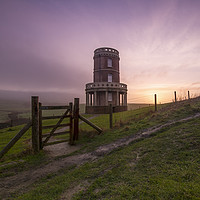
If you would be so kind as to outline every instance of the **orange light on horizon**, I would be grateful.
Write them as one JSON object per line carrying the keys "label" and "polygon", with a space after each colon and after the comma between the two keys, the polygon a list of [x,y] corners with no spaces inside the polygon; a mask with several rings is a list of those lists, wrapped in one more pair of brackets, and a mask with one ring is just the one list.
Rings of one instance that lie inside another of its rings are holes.
{"label": "orange light on horizon", "polygon": [[187,87],[182,87],[175,85],[171,86],[173,85],[166,86],[168,85],[164,85],[158,84],[160,85],[155,85],[149,86],[145,88],[144,86],[139,89],[139,87],[136,88],[138,89],[131,88],[129,89],[128,94],[128,103],[154,103],[154,96],[156,93],[157,97],[157,103],[166,103],[174,101],[175,97],[174,96],[174,91],[176,91],[177,96],[177,100],[181,100],[188,99],[188,91],[190,91],[190,96],[191,98],[195,97],[200,96],[200,88],[192,88],[191,86],[189,90]]}

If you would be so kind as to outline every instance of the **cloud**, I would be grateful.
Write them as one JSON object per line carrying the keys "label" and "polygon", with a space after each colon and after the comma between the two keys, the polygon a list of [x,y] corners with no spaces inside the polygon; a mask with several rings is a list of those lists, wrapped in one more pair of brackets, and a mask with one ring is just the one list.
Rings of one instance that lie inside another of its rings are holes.
{"label": "cloud", "polygon": [[136,90],[141,86],[148,89],[150,85],[169,84],[190,85],[191,83],[198,82],[200,74],[199,67],[200,59],[199,55],[200,43],[199,37],[200,33],[200,26],[199,15],[200,1],[194,0],[174,0],[164,1],[151,0],[133,1],[129,0],[119,1],[109,1],[105,0],[99,1],[59,1],[49,1],[48,4],[43,1],[1,1],[0,6],[1,19],[0,24],[2,28],[0,34],[0,89],[42,91],[75,91],[84,95],[84,87],[87,82],[91,82],[93,73],[93,49],[103,46],[110,46],[118,49],[120,53],[121,77],[122,82],[128,83],[128,88],[133,88]]}
{"label": "cloud", "polygon": [[192,86],[196,85],[200,85],[200,82],[195,82],[191,84]]}
{"label": "cloud", "polygon": [[2,58],[0,61],[1,70],[0,77],[0,81],[1,89],[12,89],[33,90],[56,90],[60,91],[73,90],[80,90],[83,88],[84,84],[88,79],[88,71],[83,68],[79,68],[76,64],[72,65],[70,61],[67,63],[57,62],[57,59],[51,58],[44,58],[39,55],[35,55],[31,52],[23,50],[24,51],[17,52],[17,50],[12,50],[9,54],[5,54],[5,51],[0,52]]}

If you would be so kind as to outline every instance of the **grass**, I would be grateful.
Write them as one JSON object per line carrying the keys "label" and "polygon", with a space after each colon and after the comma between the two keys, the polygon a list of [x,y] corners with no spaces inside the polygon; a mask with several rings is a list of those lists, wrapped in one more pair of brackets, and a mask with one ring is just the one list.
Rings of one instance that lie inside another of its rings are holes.
{"label": "grass", "polygon": [[[17,158],[21,159],[21,155],[25,154],[22,152],[26,152],[30,151],[31,137],[31,127],[28,132],[24,134],[24,135],[14,146],[4,157],[3,160],[5,162],[9,161],[12,159],[16,160]],[[11,128],[0,129],[0,152],[6,144],[22,129],[24,125],[20,125],[20,126],[11,127]],[[113,117],[113,120],[115,124],[121,123],[121,125],[129,120],[132,115],[139,115],[140,113],[144,113],[148,112],[150,108],[144,108],[138,110],[119,113],[115,113]],[[109,129],[109,125],[108,120],[109,122],[109,116],[107,115],[101,115],[91,120],[94,123],[105,130]],[[86,124],[84,123],[80,125],[81,132],[84,134],[84,131],[88,132],[92,131],[96,136],[96,132],[93,131],[95,130]],[[55,119],[51,120],[44,120],[43,122],[43,126],[47,126],[56,124],[58,120],[59,119]],[[85,143],[85,139],[84,136],[82,140],[82,137],[79,143],[78,141],[79,144],[84,144]],[[51,131],[51,129],[45,129],[44,128],[43,133],[47,133]],[[55,137],[61,139],[65,138],[66,140],[66,135],[61,135],[63,136],[59,136]],[[61,124],[70,122],[68,120],[70,119],[66,119]],[[87,118],[89,118],[92,116],[90,115],[83,115]],[[108,142],[112,140],[113,135],[109,141],[108,139]]]}
{"label": "grass", "polygon": [[[26,157],[30,155],[33,156],[33,153],[31,149],[31,127],[17,142],[4,156],[1,160],[2,165],[3,164],[15,161],[18,164],[17,162],[22,159],[25,159],[26,161]],[[24,126],[25,125],[20,125],[18,126],[12,127],[10,128],[0,129],[0,152],[10,141]],[[58,120],[44,120],[43,122],[43,126],[47,126],[56,124]],[[43,132],[43,134],[48,133],[52,130],[50,129],[44,129]],[[60,124],[67,123],[68,123],[68,119],[66,119]],[[39,159],[41,158],[39,157],[38,157]],[[0,168],[1,170],[1,165]]]}
{"label": "grass", "polygon": [[129,103],[128,106],[128,110],[133,110],[140,109],[140,108],[152,106],[152,104],[141,104]]}
{"label": "grass", "polygon": [[[76,188],[78,182],[82,191],[77,190],[74,195],[74,199],[200,199],[199,152],[200,140],[199,133],[200,119],[196,119],[186,123],[180,123],[156,133],[154,137],[143,140],[113,152],[95,162],[87,163],[82,166],[75,168],[68,168],[64,169],[55,176],[49,176],[35,185],[27,192],[23,194],[17,193],[15,198],[22,199],[58,199],[65,192],[71,188]],[[200,111],[200,102],[198,99],[194,101],[186,101],[174,104],[159,105],[159,111],[155,113],[151,107],[119,113],[115,113],[113,117],[114,125],[114,129],[109,131],[108,122],[108,115],[101,115],[90,120],[104,129],[104,133],[100,135],[85,124],[80,125],[81,130],[80,139],[77,143],[81,146],[81,149],[75,153],[89,152],[101,145],[109,143],[119,138],[134,134],[149,127],[190,116]],[[11,176],[15,168],[20,171],[50,161],[42,151],[38,156],[34,156],[31,152],[23,153],[29,149],[27,141],[30,141],[30,132],[28,132],[4,158],[3,163],[6,164],[16,159],[17,164],[13,163],[8,167],[0,166],[1,176]],[[0,141],[5,141],[0,143],[0,149],[16,132],[20,130],[21,126],[11,128],[13,130],[5,129],[0,130]],[[54,120],[46,120],[43,124],[48,125],[56,122]],[[24,163],[20,161],[23,157]]]}
{"label": "grass", "polygon": [[102,115],[97,118],[92,119],[91,121],[100,127],[104,128],[103,136],[101,137],[86,124],[80,124],[80,128],[82,132],[80,133],[81,137],[77,144],[83,144],[81,150],[88,151],[94,150],[97,147],[104,144],[107,144],[113,141],[126,136],[137,133],[137,132],[159,124],[163,124],[169,121],[177,120],[194,114],[200,111],[200,101],[190,102],[185,101],[175,104],[159,105],[159,112],[153,112],[154,107],[147,107],[131,111],[122,112],[120,113],[115,113],[113,116],[114,128],[113,132],[109,130],[109,115]]}
{"label": "grass", "polygon": [[[92,182],[89,187],[75,195],[75,199],[139,199],[186,199],[191,199],[200,198],[200,190],[199,151],[198,146],[200,142],[197,138],[200,133],[197,127],[191,131],[197,134],[188,134],[187,131],[191,130],[192,123],[198,123],[200,126],[199,119],[189,124],[189,126],[181,125],[164,132],[155,137],[129,146],[116,152],[100,161],[96,164],[103,170],[102,164],[105,168],[105,163],[109,163],[108,170],[105,174],[95,177],[89,177],[90,181]],[[89,167],[93,168],[94,164]],[[177,134],[174,138],[174,133]],[[194,145],[194,138],[196,141]]]}
{"label": "grass", "polygon": [[[30,144],[29,146],[31,136],[31,132],[30,128],[27,132],[14,146],[6,155],[7,159],[12,159],[17,155],[21,153],[25,150],[29,148]],[[0,150],[2,150],[4,146],[8,145],[7,144],[16,134],[18,132],[22,129],[24,125],[19,125],[21,126],[17,126],[10,128],[0,129]]]}
{"label": "grass", "polygon": [[70,188],[76,187],[78,182],[82,189],[74,193],[73,199],[154,199],[200,199],[200,173],[199,164],[200,160],[199,155],[200,151],[199,148],[200,142],[199,133],[200,119],[196,119],[186,123],[180,124],[164,131],[158,132],[154,137],[143,140],[118,150],[94,162],[87,163],[74,169],[67,169],[61,174],[51,178],[48,178],[35,185],[30,191],[16,197],[16,199],[59,199],[65,191],[70,192]]}
{"label": "grass", "polygon": [[[135,118],[142,118],[146,115],[148,115],[152,113],[153,109],[153,107],[147,107],[143,108],[135,110],[125,111],[126,112],[113,113],[113,125],[115,126],[119,126],[129,121],[134,119]],[[109,114],[103,114],[90,120],[92,122],[103,129],[104,130],[110,129],[109,128]],[[80,125],[80,129],[83,131],[90,131],[94,130],[88,125],[84,123]]]}
{"label": "grass", "polygon": [[[111,142],[116,139],[121,138],[127,135],[133,134],[143,129],[153,126],[157,124],[161,124],[171,120],[178,119],[188,116],[200,111],[200,105],[199,101],[192,101],[190,102],[186,101],[175,104],[159,105],[159,111],[156,113],[153,112],[154,107],[146,107],[135,110],[117,113],[113,113],[113,123],[115,131],[114,132],[109,130],[109,115],[101,115],[90,120],[99,127],[103,128],[104,132],[100,137],[95,130],[83,122],[80,126],[80,139],[77,143],[81,145],[81,150],[88,151],[92,150],[98,146],[104,144]],[[29,130],[14,146],[5,156],[3,159],[4,163],[12,159],[21,159],[21,155],[23,155],[23,152],[29,152],[30,150],[31,134]],[[23,125],[13,127],[0,130],[0,150],[20,131]],[[58,120],[44,120],[42,125],[46,126],[56,124]],[[52,129],[44,129],[42,133],[48,133]],[[57,136],[57,138],[66,138],[65,134],[64,136]],[[67,123],[69,119],[65,119],[62,123]],[[85,115],[88,119],[92,115]]]}

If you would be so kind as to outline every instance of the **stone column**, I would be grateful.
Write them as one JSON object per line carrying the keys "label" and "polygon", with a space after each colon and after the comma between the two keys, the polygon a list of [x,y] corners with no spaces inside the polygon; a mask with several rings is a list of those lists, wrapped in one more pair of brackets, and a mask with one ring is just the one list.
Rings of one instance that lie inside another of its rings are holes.
{"label": "stone column", "polygon": [[106,100],[105,105],[108,106],[108,91],[106,91],[105,94],[105,102]]}
{"label": "stone column", "polygon": [[97,95],[96,96],[97,92],[95,90],[93,98],[93,106],[96,106],[97,104],[97,97],[96,99]]}
{"label": "stone column", "polygon": [[90,106],[92,106],[92,93],[90,93]]}
{"label": "stone column", "polygon": [[86,106],[90,105],[89,104],[89,94],[90,93],[86,92]]}
{"label": "stone column", "polygon": [[127,93],[125,93],[124,96],[124,105],[127,106]]}
{"label": "stone column", "polygon": [[119,106],[119,92],[117,90],[117,98],[116,96],[117,100],[117,106]]}
{"label": "stone column", "polygon": [[122,93],[122,106],[124,106],[124,93]]}

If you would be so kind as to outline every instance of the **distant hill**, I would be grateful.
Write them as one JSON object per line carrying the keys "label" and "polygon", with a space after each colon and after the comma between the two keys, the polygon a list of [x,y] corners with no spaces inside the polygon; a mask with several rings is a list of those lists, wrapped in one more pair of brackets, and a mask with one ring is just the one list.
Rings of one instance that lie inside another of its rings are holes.
{"label": "distant hill", "polygon": [[77,97],[83,100],[85,99],[79,95],[74,94],[72,93],[52,92],[42,92],[20,91],[16,91],[0,90],[0,123],[9,122],[10,120],[10,116],[11,114],[17,117],[18,118],[29,118],[30,114],[31,96],[39,96],[39,100],[44,104],[49,105],[53,105],[68,104],[69,102],[73,102],[74,98]]}
{"label": "distant hill", "polygon": [[16,91],[0,90],[0,103],[3,101],[9,101],[29,103],[31,102],[31,96],[39,96],[40,100],[42,103],[55,104],[55,103],[58,104],[71,102],[76,97],[81,99],[81,101],[84,101],[84,96],[79,94],[78,95],[74,93],[64,92],[48,92],[42,91],[44,92],[30,91]]}
{"label": "distant hill", "polygon": [[[70,93],[52,92],[33,92],[25,91],[27,92],[19,91],[12,91],[0,90],[0,123],[10,122],[10,121],[13,116],[16,118],[21,118],[21,119],[23,123],[23,119],[27,119],[30,117],[31,103],[31,96],[39,96],[40,101],[45,105],[59,105],[68,104],[69,102],[73,102],[74,98],[76,97],[80,98],[80,102],[84,101],[85,98],[75,94]],[[133,110],[148,106],[151,104],[128,104],[128,110]],[[85,104],[81,103],[80,104],[80,112],[83,113],[85,112]]]}

